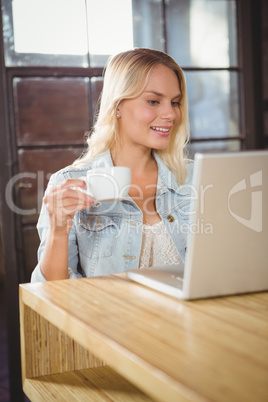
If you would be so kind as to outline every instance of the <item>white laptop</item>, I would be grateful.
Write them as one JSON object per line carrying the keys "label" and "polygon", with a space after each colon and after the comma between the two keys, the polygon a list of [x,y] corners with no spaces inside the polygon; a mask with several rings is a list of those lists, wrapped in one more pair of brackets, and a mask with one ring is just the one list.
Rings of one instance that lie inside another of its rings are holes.
{"label": "white laptop", "polygon": [[190,215],[186,257],[184,267],[179,266],[129,270],[126,275],[131,279],[144,285],[178,298],[185,299],[194,299],[248,293],[268,290],[268,151],[249,151],[243,152],[212,154],[196,154],[195,159],[193,179],[193,188],[192,205],[195,213]]}

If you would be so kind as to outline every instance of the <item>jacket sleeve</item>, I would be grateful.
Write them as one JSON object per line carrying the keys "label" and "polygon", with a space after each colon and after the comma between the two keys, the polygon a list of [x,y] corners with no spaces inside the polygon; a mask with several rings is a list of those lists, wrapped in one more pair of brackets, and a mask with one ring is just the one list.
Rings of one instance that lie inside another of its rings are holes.
{"label": "jacket sleeve", "polygon": [[[42,257],[45,247],[46,241],[50,226],[48,211],[43,201],[37,225],[38,235],[39,233],[40,243],[37,255],[38,259],[38,263],[32,273],[31,278],[31,282],[42,282],[46,281],[41,269],[41,261]],[[77,271],[79,257],[78,252],[75,228],[73,224],[70,232],[69,237],[68,262],[69,270],[69,278],[77,278],[83,276]],[[46,192],[52,187],[57,185],[61,183],[65,178],[63,173],[59,172],[51,176]]]}

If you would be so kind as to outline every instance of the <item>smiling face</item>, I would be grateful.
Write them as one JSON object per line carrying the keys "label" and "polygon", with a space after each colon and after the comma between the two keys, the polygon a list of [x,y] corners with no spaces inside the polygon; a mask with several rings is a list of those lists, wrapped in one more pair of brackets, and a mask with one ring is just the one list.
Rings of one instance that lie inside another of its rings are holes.
{"label": "smiling face", "polygon": [[169,68],[163,65],[158,65],[153,71],[144,90],[141,95],[133,99],[127,99],[122,101],[119,105],[117,113],[118,115],[118,121],[119,137],[121,144],[131,147],[136,146],[150,149],[163,150],[168,146],[171,133],[175,125],[179,124],[181,115],[180,106],[181,93],[178,79],[175,73]]}

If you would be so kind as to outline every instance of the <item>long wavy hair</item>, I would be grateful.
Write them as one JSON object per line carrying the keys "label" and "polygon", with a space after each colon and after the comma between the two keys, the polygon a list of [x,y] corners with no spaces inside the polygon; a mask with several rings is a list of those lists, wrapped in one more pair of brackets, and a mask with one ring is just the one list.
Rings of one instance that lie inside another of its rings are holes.
{"label": "long wavy hair", "polygon": [[189,139],[189,127],[188,108],[185,77],[181,68],[170,56],[163,52],[155,50],[143,48],[134,48],[134,49],[120,53],[110,58],[104,71],[104,76],[103,87],[99,103],[99,110],[94,118],[96,122],[91,133],[90,132],[87,141],[88,148],[81,157],[74,162],[74,165],[90,161],[97,155],[111,148],[118,139],[118,126],[116,114],[117,107],[122,100],[135,98],[141,95],[147,84],[152,71],[159,65],[163,65],[171,69],[176,75],[178,79],[181,93],[181,118],[177,126],[175,126],[170,136],[169,146],[163,150],[154,150],[173,173],[179,183],[184,184],[186,175],[186,168],[185,163],[187,159],[185,148]]}

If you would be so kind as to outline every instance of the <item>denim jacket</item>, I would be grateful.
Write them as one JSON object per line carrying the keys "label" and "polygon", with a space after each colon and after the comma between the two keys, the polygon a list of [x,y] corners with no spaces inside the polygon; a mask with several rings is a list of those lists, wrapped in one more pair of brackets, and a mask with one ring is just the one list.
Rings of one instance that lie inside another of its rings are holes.
{"label": "denim jacket", "polygon": [[[98,202],[89,208],[77,212],[73,219],[73,224],[69,236],[69,277],[74,278],[106,275],[125,272],[129,269],[138,268],[141,250],[142,236],[143,215],[140,209],[130,196],[123,200],[111,202]],[[187,177],[184,185],[179,185],[174,176],[157,154],[154,155],[158,166],[158,178],[156,196],[156,209],[182,258],[184,261],[188,228],[188,222],[191,197],[191,186],[193,163],[189,162],[187,166]],[[48,187],[54,186],[69,178],[79,178],[86,175],[86,172],[94,167],[113,166],[110,151],[106,151],[91,161],[77,166],[69,166],[52,175]],[[47,209],[43,202],[37,226],[38,231],[41,241],[38,251],[38,264],[32,272],[31,282],[46,281],[41,270],[40,262],[44,248],[50,224]]]}

